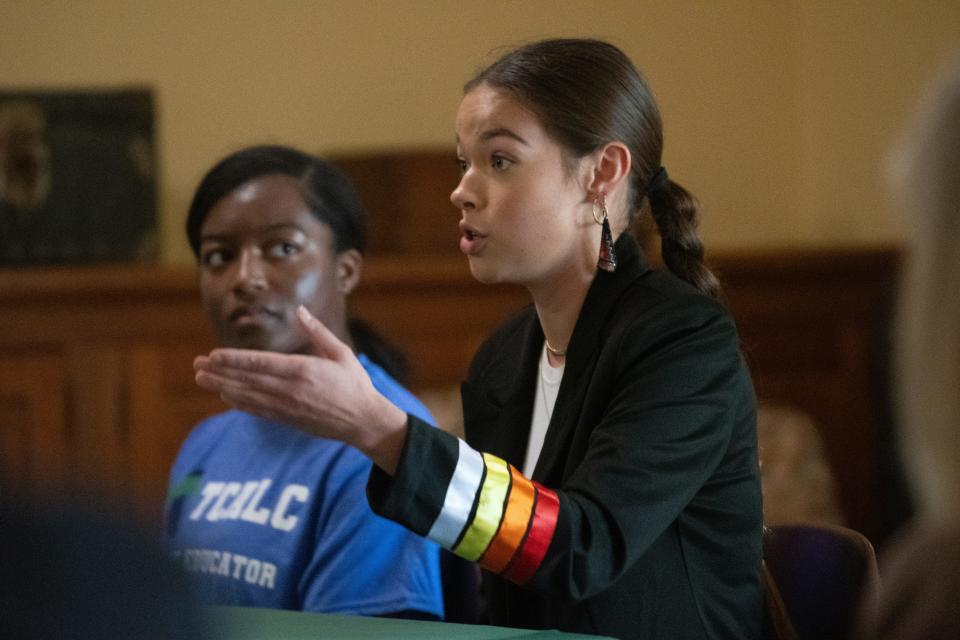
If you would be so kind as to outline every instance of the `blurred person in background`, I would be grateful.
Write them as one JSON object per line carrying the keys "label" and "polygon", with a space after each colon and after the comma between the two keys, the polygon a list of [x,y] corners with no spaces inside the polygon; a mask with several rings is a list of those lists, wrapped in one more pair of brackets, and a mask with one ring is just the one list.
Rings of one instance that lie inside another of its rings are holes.
{"label": "blurred person in background", "polygon": [[863,612],[863,638],[944,640],[960,638],[960,57],[956,57],[931,87],[891,159],[892,177],[909,236],[908,254],[901,286],[895,345],[896,359],[894,389],[900,440],[917,507],[915,518],[881,554],[881,596],[877,607]]}

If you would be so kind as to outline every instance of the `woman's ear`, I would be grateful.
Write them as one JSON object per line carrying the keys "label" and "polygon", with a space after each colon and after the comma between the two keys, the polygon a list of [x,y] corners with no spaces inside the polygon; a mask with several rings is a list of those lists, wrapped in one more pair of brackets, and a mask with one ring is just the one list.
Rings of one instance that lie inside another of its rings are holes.
{"label": "woman's ear", "polygon": [[625,179],[629,176],[631,167],[631,154],[626,145],[618,141],[613,141],[606,144],[592,154],[594,161],[593,175],[588,189],[589,193],[595,196],[600,193],[609,195],[615,192],[618,186],[625,183]]}
{"label": "woman's ear", "polygon": [[349,249],[339,253],[336,258],[336,268],[337,290],[344,295],[348,295],[355,289],[361,278],[363,267],[363,257],[361,253],[355,249]]}

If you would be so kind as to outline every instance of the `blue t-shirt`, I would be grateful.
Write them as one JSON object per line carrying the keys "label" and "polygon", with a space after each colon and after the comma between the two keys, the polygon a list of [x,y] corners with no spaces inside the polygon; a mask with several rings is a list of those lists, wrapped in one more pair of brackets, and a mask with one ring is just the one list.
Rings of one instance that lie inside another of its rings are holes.
{"label": "blue t-shirt", "polygon": [[[443,617],[438,547],[397,524],[373,514],[364,493],[372,462],[357,450],[340,442],[310,436],[292,427],[235,410],[219,414],[199,424],[186,439],[172,468],[165,517],[170,551],[188,573],[196,575],[200,597],[208,603],[376,616],[410,609]],[[432,423],[432,417],[422,404],[378,366],[362,355],[358,356],[376,389],[401,409]]]}

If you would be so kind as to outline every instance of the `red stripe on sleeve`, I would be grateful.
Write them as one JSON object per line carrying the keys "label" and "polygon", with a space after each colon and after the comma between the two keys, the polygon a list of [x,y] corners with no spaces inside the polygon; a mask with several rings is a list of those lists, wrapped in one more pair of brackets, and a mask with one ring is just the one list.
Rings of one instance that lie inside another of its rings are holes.
{"label": "red stripe on sleeve", "polygon": [[537,495],[532,524],[524,542],[507,571],[503,575],[508,579],[519,584],[524,584],[532,577],[542,562],[554,534],[559,512],[559,499],[556,493],[534,481]]}

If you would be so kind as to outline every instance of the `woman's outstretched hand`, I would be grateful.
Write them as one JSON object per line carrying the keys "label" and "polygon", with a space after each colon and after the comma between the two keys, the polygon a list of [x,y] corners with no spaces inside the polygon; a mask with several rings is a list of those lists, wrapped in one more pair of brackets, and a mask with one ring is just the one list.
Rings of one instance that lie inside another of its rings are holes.
{"label": "woman's outstretched hand", "polygon": [[198,385],[221,396],[225,402],[241,410],[269,419],[293,425],[313,435],[342,441],[355,447],[372,459],[374,463],[390,474],[394,472],[406,437],[407,415],[378,392],[352,351],[302,306],[298,311],[298,318],[314,348],[315,355],[298,355],[254,350],[221,348],[194,359],[195,379]]}

